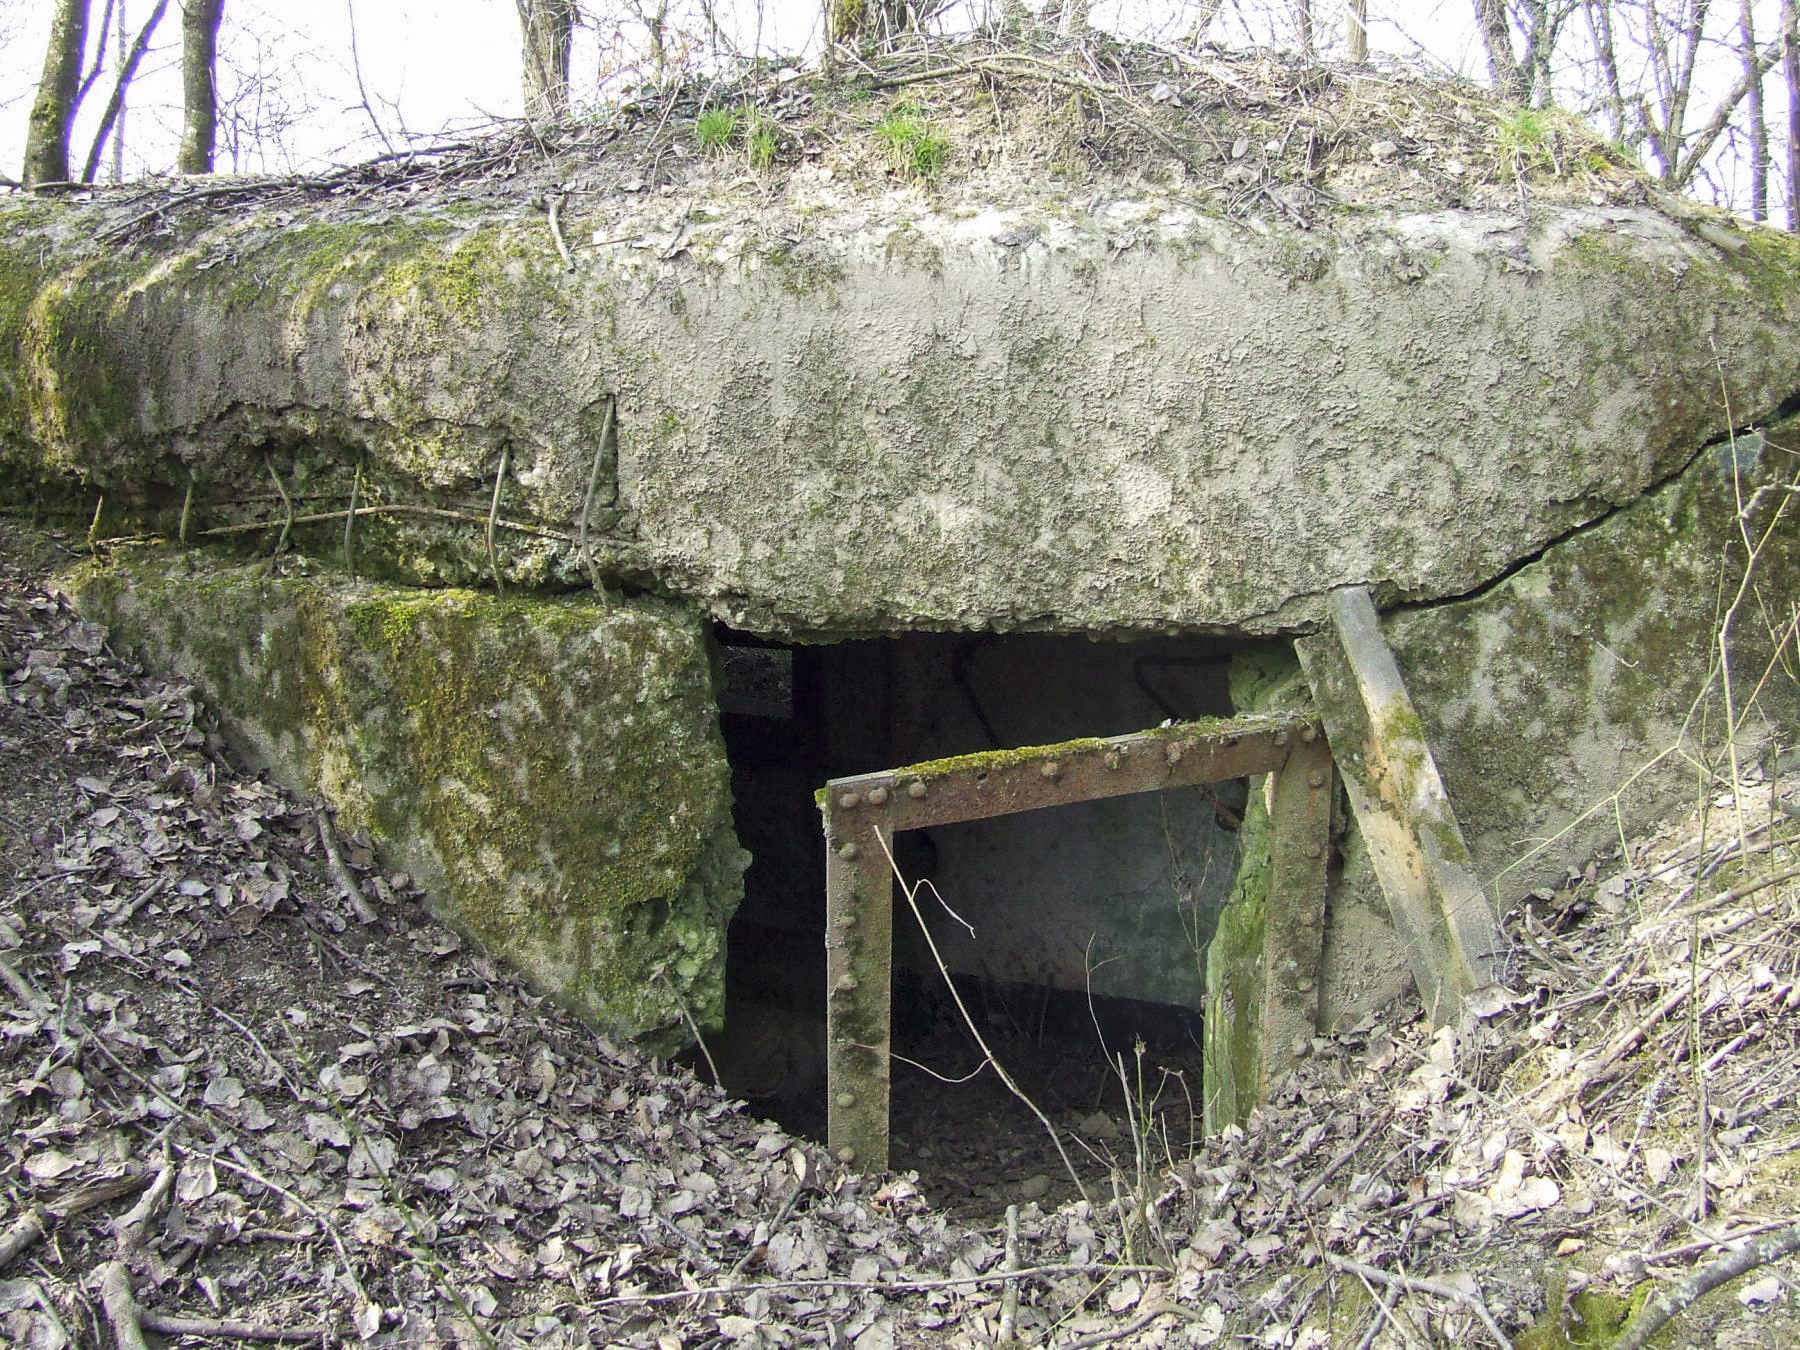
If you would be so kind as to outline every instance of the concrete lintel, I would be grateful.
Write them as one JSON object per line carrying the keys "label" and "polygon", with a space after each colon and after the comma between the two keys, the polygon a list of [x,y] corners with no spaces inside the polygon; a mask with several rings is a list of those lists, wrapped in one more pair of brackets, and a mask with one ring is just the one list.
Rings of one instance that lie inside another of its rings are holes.
{"label": "concrete lintel", "polygon": [[1349,587],[1331,594],[1327,628],[1295,643],[1358,824],[1429,1015],[1436,1025],[1455,1018],[1465,995],[1492,981],[1502,940],[1494,914],[1470,867],[1470,856],[1423,731],[1367,588]]}

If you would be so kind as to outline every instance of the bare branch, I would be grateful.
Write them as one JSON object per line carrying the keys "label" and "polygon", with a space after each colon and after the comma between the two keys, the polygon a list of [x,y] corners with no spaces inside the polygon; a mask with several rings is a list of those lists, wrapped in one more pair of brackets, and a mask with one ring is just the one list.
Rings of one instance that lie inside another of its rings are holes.
{"label": "bare branch", "polygon": [[150,40],[167,9],[168,0],[157,0],[155,7],[134,41],[118,73],[100,124],[84,166],[81,182],[93,183],[104,148],[122,112],[126,90],[148,48]]}

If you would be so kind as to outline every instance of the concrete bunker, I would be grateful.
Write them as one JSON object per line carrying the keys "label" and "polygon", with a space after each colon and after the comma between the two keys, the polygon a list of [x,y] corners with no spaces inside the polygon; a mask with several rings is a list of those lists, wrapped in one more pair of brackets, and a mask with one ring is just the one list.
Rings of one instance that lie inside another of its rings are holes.
{"label": "concrete bunker", "polygon": [[[902,869],[933,874],[978,932],[954,960],[994,968],[994,988],[1062,989],[1093,964],[1099,993],[1185,1007],[1205,987],[1209,1125],[1247,1113],[1283,1052],[1260,1013],[1301,987],[1270,946],[1308,933],[1320,944],[1313,1027],[1329,1033],[1414,980],[1435,1018],[1480,976],[1487,933],[1434,948],[1477,880],[1504,907],[1691,791],[1696,701],[1710,695],[1721,593],[1743,592],[1730,651],[1739,689],[1761,689],[1739,741],[1790,742],[1797,698],[1788,629],[1759,622],[1800,595],[1794,495],[1800,258],[1793,240],[1663,200],[1603,152],[1484,176],[1486,118],[1460,92],[1429,115],[1468,171],[1445,195],[1409,156],[1372,153],[1365,77],[1339,71],[1326,91],[1297,87],[1287,112],[1344,116],[1325,164],[1268,158],[1258,193],[1161,167],[1166,148],[1268,143],[1226,100],[1170,101],[1141,157],[1081,167],[1078,192],[1013,130],[967,125],[991,149],[931,188],[895,194],[873,126],[886,105],[821,100],[823,156],[746,188],[736,167],[663,153],[664,118],[630,120],[599,161],[585,141],[536,146],[518,191],[587,184],[561,217],[566,255],[539,213],[444,178],[398,200],[294,201],[292,183],[241,183],[224,196],[9,202],[0,252],[0,483],[86,526],[99,555],[66,581],[83,610],[150,663],[200,684],[259,764],[326,800],[431,888],[440,912],[599,1026],[669,1050],[726,1018],[725,955],[747,850],[758,855],[752,889],[821,905],[823,850],[811,794],[832,778],[1227,713],[1319,719],[1353,803],[1326,909],[1276,906],[1269,782],[1245,801],[1231,892],[1201,976],[1181,926],[1126,935],[1129,959],[1047,952],[1023,902],[984,912],[983,886],[1059,903],[1083,875],[1069,840],[1109,838],[1112,895],[1178,891],[1156,795],[1090,808],[1120,834],[1054,814],[899,833]],[[1131,662],[1159,645],[1233,658],[1190,708],[1152,672],[1171,708],[1059,705],[1060,674],[1135,698]],[[793,945],[773,926],[763,966],[795,1003],[822,997],[821,942]],[[823,718],[816,731],[756,709],[758,665]],[[233,564],[194,548],[106,548],[114,537],[247,546]],[[999,108],[968,76],[968,116]],[[1431,883],[1412,900],[1391,878],[1409,871]],[[764,907],[754,893],[736,923],[749,935]],[[1017,689],[982,693],[992,662]]]}

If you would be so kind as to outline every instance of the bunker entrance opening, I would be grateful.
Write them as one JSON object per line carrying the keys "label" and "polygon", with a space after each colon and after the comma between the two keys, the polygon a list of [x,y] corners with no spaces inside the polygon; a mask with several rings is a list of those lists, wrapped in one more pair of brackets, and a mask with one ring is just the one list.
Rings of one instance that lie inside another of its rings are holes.
{"label": "bunker entrance opening", "polygon": [[[1132,1089],[1155,1099],[1178,1146],[1198,1130],[1204,949],[1237,873],[1246,780],[1228,779],[893,834],[893,866],[913,884],[937,957],[899,891],[893,921],[892,1164],[918,1168],[942,1200],[955,1201],[961,1181],[1022,1182],[1042,1173],[1059,1187],[1062,1168],[1043,1128],[987,1068],[961,1083],[984,1059],[949,991],[941,961],[994,1055],[1058,1125],[1100,1141],[1129,1126],[1114,1056],[1122,1054]],[[828,1126],[826,853],[815,794],[825,781],[878,769],[1230,716],[1227,640],[1194,637],[1112,642],[1065,636],[929,634],[811,646],[783,645],[720,629],[718,687],[740,840],[752,855],[744,901],[730,927],[725,1028],[708,1040],[726,1088],[794,1130],[820,1139]]]}

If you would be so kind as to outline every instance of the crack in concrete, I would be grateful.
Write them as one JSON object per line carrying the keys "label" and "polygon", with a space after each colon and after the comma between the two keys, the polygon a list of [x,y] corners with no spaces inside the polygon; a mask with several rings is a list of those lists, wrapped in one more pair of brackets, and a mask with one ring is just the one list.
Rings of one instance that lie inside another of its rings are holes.
{"label": "crack in concrete", "polygon": [[[1800,390],[1796,390],[1780,402],[1766,418],[1730,429],[1702,443],[1673,470],[1648,485],[1628,501],[1616,504],[1605,512],[1571,527],[1545,541],[1541,546],[1507,566],[1493,577],[1464,592],[1430,599],[1402,600],[1384,609],[1383,615],[1424,611],[1481,599],[1540,561],[1558,546],[1605,526],[1619,515],[1673,484],[1686,474],[1709,452],[1724,446],[1735,446],[1740,439],[1764,434],[1757,428],[1776,424],[1800,413]],[[1371,587],[1379,587],[1381,583],[1370,582]]]}

